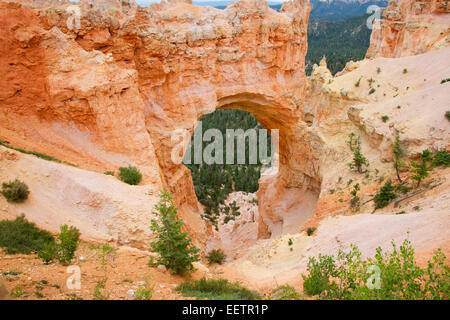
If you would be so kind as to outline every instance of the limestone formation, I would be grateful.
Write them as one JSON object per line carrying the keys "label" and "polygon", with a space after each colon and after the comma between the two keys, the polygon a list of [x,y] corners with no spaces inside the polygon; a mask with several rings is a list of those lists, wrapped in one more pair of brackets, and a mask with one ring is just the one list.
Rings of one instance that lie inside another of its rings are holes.
{"label": "limestone formation", "polygon": [[[388,176],[392,167],[391,145],[397,133],[409,147],[407,157],[413,158],[426,147],[436,150],[449,147],[448,124],[443,116],[449,97],[440,80],[448,76],[448,38],[449,15],[443,1],[426,2],[419,11],[411,9],[418,3],[409,1],[389,5],[380,29],[373,32],[368,57],[400,57],[422,53],[427,55],[396,59],[372,59],[349,65],[340,76],[332,77],[324,59],[309,79],[305,75],[305,56],[307,49],[307,28],[310,6],[307,0],[294,0],[284,3],[280,13],[272,10],[264,0],[243,0],[230,4],[225,10],[194,6],[188,1],[170,1],[141,8],[132,1],[113,0],[69,2],[28,0],[0,2],[0,58],[0,139],[14,146],[45,153],[78,166],[80,180],[75,179],[73,170],[63,170],[60,163],[47,174],[45,190],[51,190],[52,183],[62,178],[75,188],[66,196],[61,190],[45,198],[60,202],[76,198],[76,193],[95,196],[82,213],[77,213],[79,206],[69,203],[65,205],[65,214],[54,222],[73,221],[86,235],[142,246],[148,246],[150,211],[157,198],[157,191],[165,187],[173,192],[186,228],[198,243],[205,243],[207,230],[205,222],[200,218],[202,209],[196,198],[189,170],[175,159],[181,160],[199,118],[220,108],[238,108],[250,112],[270,131],[279,130],[279,164],[262,175],[258,194],[258,238],[265,238],[296,231],[329,216],[348,212],[348,200],[331,190],[345,187],[345,183],[363,178],[348,170],[351,154],[346,143],[349,133],[361,131],[363,151],[370,159],[372,175],[378,169]],[[99,190],[107,181],[102,173],[126,165],[136,165],[144,174],[143,186],[121,188],[114,185],[105,188],[103,196]],[[22,170],[19,164],[5,158],[12,171],[0,169],[0,175],[6,178]],[[362,188],[370,193],[378,187],[374,178]],[[36,210],[29,210],[32,220],[44,223]],[[379,118],[386,113],[396,122],[382,123]],[[132,189],[136,191],[130,206],[126,202]],[[412,112],[422,113],[427,108],[423,119],[412,116]],[[41,209],[55,210],[47,201]],[[424,61],[431,61],[434,69],[426,68]],[[141,188],[152,190],[148,195]],[[13,207],[16,214],[22,207]],[[56,231],[57,226],[45,226]]]}
{"label": "limestone formation", "polygon": [[383,14],[383,19],[376,21],[373,27],[370,46],[367,52],[367,57],[371,58],[376,57],[400,57],[414,55],[443,48],[450,44],[450,9],[448,6],[448,1],[440,0],[423,1],[415,0],[400,0],[399,2],[391,1]]}

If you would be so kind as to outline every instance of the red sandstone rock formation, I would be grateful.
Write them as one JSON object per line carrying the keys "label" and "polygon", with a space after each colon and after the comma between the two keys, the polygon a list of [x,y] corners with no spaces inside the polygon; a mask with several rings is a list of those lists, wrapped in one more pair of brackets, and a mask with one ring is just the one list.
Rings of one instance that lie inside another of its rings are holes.
{"label": "red sandstone rock formation", "polygon": [[[393,167],[388,163],[392,138],[399,131],[411,144],[416,154],[423,146],[443,147],[448,139],[444,127],[443,108],[446,97],[438,81],[449,75],[418,68],[413,60],[403,61],[410,71],[407,76],[401,73],[403,66],[394,61],[366,61],[357,64],[341,77],[331,78],[324,60],[308,80],[304,74],[304,61],[307,48],[306,32],[310,6],[306,0],[285,2],[280,13],[270,9],[265,1],[248,0],[232,3],[224,10],[207,7],[197,7],[185,1],[172,1],[141,9],[132,1],[115,0],[68,2],[29,0],[22,6],[14,2],[0,2],[0,73],[0,139],[7,140],[13,145],[46,153],[84,168],[101,172],[130,164],[138,166],[144,174],[144,184],[156,189],[168,187],[174,194],[187,228],[201,241],[205,239],[205,226],[200,217],[201,209],[196,199],[189,170],[171,160],[175,150],[181,158],[189,141],[174,140],[174,131],[183,130],[189,138],[201,117],[219,108],[237,108],[252,112],[267,129],[279,129],[279,170],[270,172],[261,178],[259,192],[259,237],[278,235],[314,216],[319,219],[345,211],[349,201],[337,201],[339,196],[328,191],[344,183],[342,178],[359,179],[347,170],[351,155],[345,142],[350,132],[363,128],[364,152],[369,154],[371,166],[387,171]],[[407,1],[398,8],[392,3],[386,12],[382,29],[373,33],[369,55],[394,57],[419,53],[447,45],[440,32],[447,36],[448,15],[438,2],[427,3],[424,14],[413,14]],[[419,113],[421,105],[433,105],[433,109],[421,123],[411,123],[401,117],[397,108],[400,103]],[[143,224],[127,211],[116,228],[105,227],[107,232],[133,234],[127,228],[127,219],[133,220],[133,225]],[[356,89],[353,83],[371,74],[379,85],[375,94],[369,96],[366,82]],[[396,125],[380,124],[378,110],[400,120]],[[142,236],[126,239],[130,242],[149,238]],[[399,31],[392,31],[396,21],[401,22]],[[435,58],[441,60],[447,51],[441,51]],[[428,83],[418,78],[427,72]],[[404,87],[396,88],[400,76]],[[376,68],[386,68],[378,75]],[[413,20],[421,22],[414,28]],[[397,72],[394,76],[384,71]]]}
{"label": "red sandstone rock formation", "polygon": [[[184,166],[171,162],[171,155],[178,142],[172,140],[173,131],[182,129],[191,134],[200,118],[218,108],[238,108],[252,112],[267,129],[280,129],[280,169],[278,174],[264,180],[259,194],[263,220],[261,232],[268,236],[274,230],[266,224],[282,223],[284,212],[297,203],[305,192],[319,193],[320,185],[316,152],[309,143],[317,139],[305,132],[306,125],[297,125],[303,113],[299,109],[305,89],[304,59],[307,48],[306,32],[310,5],[304,0],[285,2],[280,14],[268,7],[266,1],[250,0],[233,3],[225,10],[194,6],[184,1],[155,4],[148,8],[140,8],[132,1],[85,1],[77,4],[54,1],[28,1],[22,6],[14,2],[0,3],[1,37],[5,44],[1,49],[0,68],[3,75],[0,97],[0,137],[15,145],[43,152],[86,168],[103,171],[129,164],[136,164],[146,174],[144,183],[169,187],[176,195],[176,201],[194,229],[199,222],[199,208],[193,189],[190,173]],[[188,146],[186,140],[179,154]]]}
{"label": "red sandstone rock formation", "polygon": [[383,14],[383,19],[375,24],[371,37],[371,43],[366,56],[370,58],[377,57],[400,57],[418,54],[448,46],[450,42],[450,9],[448,6],[448,1],[440,0],[417,1],[415,0],[400,0],[399,2],[391,1]]}

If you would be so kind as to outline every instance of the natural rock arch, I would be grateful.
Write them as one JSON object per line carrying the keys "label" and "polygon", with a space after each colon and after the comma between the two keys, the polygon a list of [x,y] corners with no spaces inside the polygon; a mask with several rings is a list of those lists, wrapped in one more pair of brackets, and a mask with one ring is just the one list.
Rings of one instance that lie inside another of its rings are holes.
{"label": "natural rock arch", "polygon": [[[321,139],[307,128],[312,122],[310,114],[306,122],[303,104],[308,88],[304,67],[307,48],[307,26],[310,7],[308,0],[294,0],[284,3],[280,13],[271,9],[265,0],[244,0],[230,4],[225,10],[194,6],[186,1],[171,1],[144,8],[137,7],[131,0],[124,8],[122,1],[106,0],[91,5],[91,1],[80,0],[80,29],[66,23],[75,10],[67,10],[73,3],[56,1],[42,2],[29,0],[23,7],[15,3],[1,4],[2,11],[8,18],[2,31],[8,42],[8,50],[1,53],[5,63],[3,71],[21,80],[15,88],[5,85],[12,93],[0,97],[0,101],[7,109],[8,117],[0,116],[0,122],[8,134],[8,139],[19,145],[34,141],[33,148],[100,172],[129,163],[137,165],[144,172],[144,183],[168,188],[173,192],[188,229],[203,235],[204,225],[201,221],[190,175],[187,169],[170,161],[174,143],[170,137],[175,129],[184,129],[191,133],[202,116],[219,108],[239,108],[253,113],[264,126],[280,130],[280,170],[276,176],[262,178],[259,194],[262,219],[260,237],[282,232],[284,219],[292,212],[313,212],[320,189],[321,177],[319,166]],[[36,85],[25,79],[19,65],[8,62],[27,55],[30,50],[39,50],[35,63],[43,86],[38,90],[26,90]],[[18,29],[14,23],[14,17],[26,17]],[[17,134],[22,132],[27,138],[26,142]],[[12,116],[21,120],[11,123]],[[302,201],[311,205],[301,208]]]}

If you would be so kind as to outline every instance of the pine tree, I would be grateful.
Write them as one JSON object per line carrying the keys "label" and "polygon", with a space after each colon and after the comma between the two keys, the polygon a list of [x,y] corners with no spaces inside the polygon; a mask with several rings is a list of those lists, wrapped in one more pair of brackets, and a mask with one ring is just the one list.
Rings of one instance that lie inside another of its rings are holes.
{"label": "pine tree", "polygon": [[404,153],[403,149],[400,143],[400,139],[398,135],[397,135],[394,143],[392,149],[394,156],[394,167],[396,171],[397,178],[401,184],[402,182],[402,180],[399,173],[399,169],[403,166],[403,162],[401,160],[402,156],[403,158]]}
{"label": "pine tree", "polygon": [[411,166],[413,167],[410,171],[416,175],[411,176],[411,180],[412,179],[417,181],[417,187],[419,187],[421,183],[421,181],[429,175],[429,172],[433,170],[433,166],[428,166],[428,162],[432,160],[432,156],[430,151],[428,149],[424,150],[420,156],[420,161],[421,162],[417,163],[413,161],[411,162]]}
{"label": "pine tree", "polygon": [[363,166],[368,166],[369,164],[368,160],[364,157],[361,151],[361,147],[360,136],[355,140],[354,139],[355,135],[356,134],[352,133],[349,136],[350,140],[346,142],[348,143],[350,148],[353,153],[353,159],[351,163],[349,163],[350,168],[355,170],[356,168],[359,173],[363,173],[367,171],[362,169]]}
{"label": "pine tree", "polygon": [[158,263],[163,265],[171,269],[173,273],[184,274],[193,271],[193,262],[199,261],[200,257],[198,253],[200,250],[191,244],[191,240],[188,236],[189,232],[180,232],[183,225],[182,219],[176,219],[178,210],[172,201],[174,197],[165,189],[160,193],[161,201],[155,207],[156,211],[152,212],[159,218],[151,221],[151,230],[157,234],[156,239],[150,243],[153,250],[159,253]]}
{"label": "pine tree", "polygon": [[394,191],[396,189],[395,188],[392,184],[392,180],[388,179],[384,186],[381,188],[379,192],[375,195],[374,200],[376,206],[375,209],[377,209],[385,207],[393,200],[397,197]]}

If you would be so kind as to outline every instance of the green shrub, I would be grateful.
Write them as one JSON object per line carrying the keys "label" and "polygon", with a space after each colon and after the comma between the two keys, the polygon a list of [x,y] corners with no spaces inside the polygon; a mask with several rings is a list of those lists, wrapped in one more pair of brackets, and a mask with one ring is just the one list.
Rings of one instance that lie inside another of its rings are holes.
{"label": "green shrub", "polygon": [[392,150],[394,157],[394,167],[396,171],[397,178],[400,183],[402,183],[402,180],[400,176],[400,170],[404,165],[404,161],[403,163],[402,158],[404,155],[404,151],[401,145],[400,139],[399,135],[397,135],[394,142],[392,149]]}
{"label": "green shrub", "polygon": [[232,283],[225,279],[209,279],[201,278],[200,280],[192,281],[187,281],[179,285],[176,290],[181,293],[186,297],[196,297],[200,299],[219,300],[255,300],[261,298],[259,294],[242,286],[238,283]]}
{"label": "green shrub", "polygon": [[123,167],[119,168],[119,179],[124,182],[131,185],[136,185],[140,183],[142,179],[142,175],[137,168],[133,166],[128,166],[130,167]]}
{"label": "green shrub", "polygon": [[155,286],[149,284],[147,278],[145,281],[145,286],[139,286],[136,290],[134,294],[134,300],[149,300],[152,298],[154,291]]}
{"label": "green shrub", "polygon": [[363,170],[363,166],[369,166],[369,162],[368,161],[363,155],[361,151],[361,146],[360,137],[359,135],[357,139],[355,139],[355,135],[356,134],[352,133],[349,135],[349,139],[347,142],[350,148],[350,149],[353,153],[353,159],[351,163],[349,163],[349,167],[352,169],[356,169],[359,173],[364,173],[368,170]]}
{"label": "green shrub", "polygon": [[58,242],[56,245],[56,258],[61,264],[66,265],[70,263],[73,258],[76,251],[78,247],[80,234],[79,230],[72,226],[64,225],[60,227],[60,232],[58,236]]}
{"label": "green shrub", "polygon": [[6,248],[6,253],[9,254],[19,254],[17,253],[29,254],[33,252],[38,252],[44,249],[46,246],[54,243],[54,237],[48,232],[37,228],[34,223],[28,222],[23,215],[10,222],[9,220],[0,221],[0,247]]}
{"label": "green shrub", "polygon": [[382,120],[385,124],[389,119],[389,117],[385,115],[381,117]]}
{"label": "green shrub", "polygon": [[450,111],[446,111],[445,116],[448,121],[450,121]]}
{"label": "green shrub", "polygon": [[434,167],[442,166],[449,167],[450,165],[450,152],[449,154],[446,150],[442,150],[435,153],[433,159],[431,163]]}
{"label": "green shrub", "polygon": [[374,89],[376,88],[371,88],[369,92],[369,95],[373,94],[376,90]]}
{"label": "green shrub", "polygon": [[351,208],[355,210],[359,210],[360,204],[360,198],[357,194],[360,189],[359,183],[357,183],[353,186],[353,190],[349,193],[352,195],[351,201],[350,199]]}
{"label": "green shrub", "polygon": [[272,291],[272,296],[269,297],[269,300],[299,300],[303,298],[296,291],[294,287],[287,285],[282,285],[284,286],[280,286]]}
{"label": "green shrub", "polygon": [[440,249],[436,250],[433,258],[429,260],[427,268],[420,268],[416,263],[414,257],[414,251],[409,240],[405,240],[399,248],[392,242],[392,253],[384,253],[380,247],[376,249],[375,256],[364,261],[361,257],[361,253],[356,246],[352,246],[349,252],[339,251],[337,257],[326,255],[319,255],[318,259],[310,257],[307,267],[307,274],[302,276],[304,281],[303,285],[304,293],[310,296],[317,296],[321,299],[364,300],[399,300],[448,299],[450,294],[450,268],[445,262],[446,258]]}
{"label": "green shrub", "polygon": [[385,207],[393,200],[398,196],[394,193],[395,188],[392,184],[392,180],[388,179],[384,186],[383,186],[375,196],[374,199],[375,205],[375,209],[377,209]]}
{"label": "green shrub", "polygon": [[441,82],[441,84],[443,84],[447,82],[450,82],[450,78],[445,78],[447,79],[442,79]]}
{"label": "green shrub", "polygon": [[409,71],[405,68],[404,70],[403,68],[403,74],[409,73],[407,72]]}
{"label": "green shrub", "polygon": [[55,259],[56,253],[56,245],[53,243],[49,243],[40,251],[38,253],[38,257],[46,264],[48,264]]}
{"label": "green shrub", "polygon": [[361,78],[360,77],[356,83],[355,82],[355,87],[359,87],[360,85]]}
{"label": "green shrub", "polygon": [[210,251],[206,257],[208,261],[210,264],[214,263],[223,264],[226,258],[226,255],[222,249],[214,249]]}
{"label": "green shrub", "polygon": [[2,184],[2,190],[1,192],[4,197],[10,202],[22,203],[23,202],[27,199],[30,192],[27,185],[23,182],[17,179],[16,180],[5,183]]}
{"label": "green shrub", "polygon": [[306,232],[308,236],[310,236],[315,232],[316,228],[314,227],[308,227]]}
{"label": "green shrub", "polygon": [[152,212],[157,216],[158,220],[153,219],[151,223],[151,229],[156,235],[156,239],[150,243],[153,250],[159,254],[157,262],[171,269],[173,273],[181,274],[188,273],[194,270],[193,263],[200,260],[199,252],[200,250],[191,244],[191,240],[188,236],[189,232],[181,232],[181,228],[183,224],[183,219],[177,219],[177,209],[172,202],[173,196],[167,190],[163,190],[160,195],[161,201],[155,207],[156,211]]}
{"label": "green shrub", "polygon": [[411,180],[412,179],[417,181],[417,187],[419,187],[421,183],[421,181],[429,175],[429,172],[433,170],[433,167],[429,166],[428,163],[432,160],[432,156],[430,151],[426,149],[421,153],[420,158],[420,162],[416,162],[412,161],[411,164],[412,168],[409,171],[415,174],[411,176]]}
{"label": "green shrub", "polygon": [[115,172],[113,171],[107,171],[103,173],[106,175],[115,176]]}

